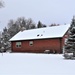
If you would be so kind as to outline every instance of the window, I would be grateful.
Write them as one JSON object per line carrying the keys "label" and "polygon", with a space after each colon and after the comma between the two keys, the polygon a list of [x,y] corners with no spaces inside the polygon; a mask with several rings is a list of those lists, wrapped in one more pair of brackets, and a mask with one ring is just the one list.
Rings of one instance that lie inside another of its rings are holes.
{"label": "window", "polygon": [[31,46],[33,46],[33,41],[30,41],[29,44]]}
{"label": "window", "polygon": [[68,39],[66,37],[65,40],[65,45]]}
{"label": "window", "polygon": [[21,47],[21,42],[16,42],[16,47],[19,48]]}

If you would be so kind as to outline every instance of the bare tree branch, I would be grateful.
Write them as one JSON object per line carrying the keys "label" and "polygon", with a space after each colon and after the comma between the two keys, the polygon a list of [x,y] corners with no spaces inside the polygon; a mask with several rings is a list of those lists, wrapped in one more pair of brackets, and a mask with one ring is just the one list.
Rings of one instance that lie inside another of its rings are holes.
{"label": "bare tree branch", "polygon": [[3,0],[0,0],[0,8],[4,7],[4,3]]}

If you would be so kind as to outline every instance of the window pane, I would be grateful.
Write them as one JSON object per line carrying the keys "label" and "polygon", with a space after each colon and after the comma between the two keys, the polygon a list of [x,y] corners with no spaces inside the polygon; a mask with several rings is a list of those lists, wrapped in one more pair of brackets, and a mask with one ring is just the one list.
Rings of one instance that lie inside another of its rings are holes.
{"label": "window pane", "polygon": [[33,45],[33,41],[30,41],[29,44],[31,47]]}
{"label": "window pane", "polygon": [[21,47],[21,42],[16,42],[16,47]]}

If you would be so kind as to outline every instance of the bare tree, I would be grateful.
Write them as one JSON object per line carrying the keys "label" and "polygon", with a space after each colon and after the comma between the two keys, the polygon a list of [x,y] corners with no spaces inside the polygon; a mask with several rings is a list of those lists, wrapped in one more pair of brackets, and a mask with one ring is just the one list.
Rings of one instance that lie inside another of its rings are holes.
{"label": "bare tree", "polygon": [[8,29],[12,27],[13,24],[15,24],[15,22],[12,18],[11,20],[9,20],[8,26],[7,24]]}
{"label": "bare tree", "polygon": [[26,27],[26,24],[27,20],[23,17],[19,17],[16,22],[16,24],[20,26],[21,27]]}
{"label": "bare tree", "polygon": [[14,20],[10,20],[8,24],[8,32],[10,35],[10,37],[12,37],[17,33],[20,31],[31,29],[32,29],[36,28],[35,24],[32,19],[28,18],[30,19],[26,19],[23,17],[18,18],[15,22]]}
{"label": "bare tree", "polygon": [[18,18],[16,22],[18,26],[19,25],[21,27],[25,27],[27,29],[25,30],[37,28],[35,26],[35,24],[31,18],[27,19],[23,18],[25,17],[21,17],[19,18]]}
{"label": "bare tree", "polygon": [[3,0],[0,0],[0,8],[4,7],[4,3]]}
{"label": "bare tree", "polygon": [[28,21],[27,22],[26,29],[32,29],[36,28],[35,25],[35,24],[31,18],[30,18],[26,20]]}

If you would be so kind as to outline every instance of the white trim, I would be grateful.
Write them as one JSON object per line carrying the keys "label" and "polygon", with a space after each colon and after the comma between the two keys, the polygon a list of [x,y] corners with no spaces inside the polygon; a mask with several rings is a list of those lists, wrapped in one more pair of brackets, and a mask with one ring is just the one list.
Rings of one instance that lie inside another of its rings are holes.
{"label": "white trim", "polygon": [[16,42],[16,46],[17,48],[21,48],[22,43],[20,42]]}

